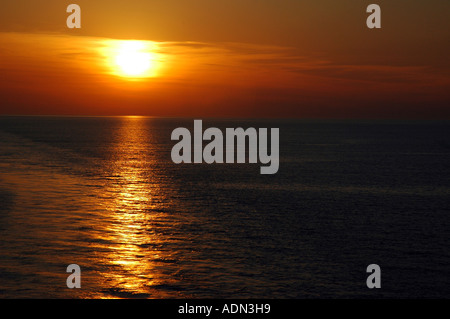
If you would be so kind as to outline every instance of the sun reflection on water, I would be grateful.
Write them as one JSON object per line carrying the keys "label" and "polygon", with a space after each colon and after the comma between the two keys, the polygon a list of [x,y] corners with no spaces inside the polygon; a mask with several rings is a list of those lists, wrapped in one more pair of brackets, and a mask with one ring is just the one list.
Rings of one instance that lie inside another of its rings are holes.
{"label": "sun reflection on water", "polygon": [[152,227],[152,223],[165,218],[164,213],[158,210],[158,203],[163,200],[164,195],[159,191],[160,187],[151,170],[153,159],[148,148],[151,143],[151,138],[143,126],[143,118],[122,118],[122,125],[116,136],[117,141],[111,155],[114,159],[113,164],[113,172],[114,180],[107,192],[113,194],[114,198],[106,209],[109,221],[102,232],[103,240],[111,244],[102,258],[104,264],[108,264],[108,269],[103,273],[105,282],[104,286],[109,287],[107,293],[115,297],[165,297],[153,287],[166,283],[170,279],[164,276],[158,268],[157,260],[163,260],[169,258],[168,253],[159,249],[163,241]]}

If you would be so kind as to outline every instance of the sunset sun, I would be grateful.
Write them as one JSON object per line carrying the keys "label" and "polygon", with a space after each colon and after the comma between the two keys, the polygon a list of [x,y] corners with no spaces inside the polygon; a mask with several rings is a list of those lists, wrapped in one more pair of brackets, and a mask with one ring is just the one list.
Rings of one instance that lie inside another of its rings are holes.
{"label": "sunset sun", "polygon": [[133,79],[140,78],[146,78],[155,76],[157,65],[156,56],[152,51],[151,45],[145,41],[130,40],[126,41],[114,41],[113,45],[108,45],[107,53],[109,66],[114,74],[121,77]]}
{"label": "sunset sun", "polygon": [[139,42],[131,41],[133,42],[127,42],[122,45],[115,59],[117,66],[121,71],[124,75],[131,76],[141,76],[148,72],[151,67],[152,61],[152,55],[149,53],[144,51],[144,45]]}

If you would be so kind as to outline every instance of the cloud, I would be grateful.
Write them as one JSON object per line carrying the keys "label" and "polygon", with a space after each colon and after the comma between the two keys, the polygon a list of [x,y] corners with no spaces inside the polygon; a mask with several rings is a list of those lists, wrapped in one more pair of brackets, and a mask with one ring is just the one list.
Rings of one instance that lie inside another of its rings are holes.
{"label": "cloud", "polygon": [[[114,75],[114,66],[109,63],[108,51],[119,39],[51,34],[17,33],[0,33],[0,88],[0,93],[11,105],[39,100],[40,107],[56,104],[69,95],[73,109],[90,110],[98,104],[104,111],[110,103],[114,106],[115,114],[120,113],[120,102],[126,108],[144,110],[146,105],[152,105],[148,115],[183,114],[198,112],[204,114],[249,115],[259,109],[267,115],[336,114],[346,109],[346,114],[375,114],[380,105],[401,105],[407,114],[408,105],[414,104],[417,110],[424,106],[440,105],[434,109],[442,113],[442,107],[449,98],[450,79],[447,70],[424,64],[406,65],[373,64],[347,60],[337,60],[326,52],[314,53],[286,46],[263,45],[228,42],[217,43],[201,42],[167,42],[145,41],[149,49],[156,55],[155,62],[160,69],[156,77],[134,81]],[[6,107],[4,102],[0,106],[0,110]],[[360,105],[365,105],[367,109],[361,109]]]}

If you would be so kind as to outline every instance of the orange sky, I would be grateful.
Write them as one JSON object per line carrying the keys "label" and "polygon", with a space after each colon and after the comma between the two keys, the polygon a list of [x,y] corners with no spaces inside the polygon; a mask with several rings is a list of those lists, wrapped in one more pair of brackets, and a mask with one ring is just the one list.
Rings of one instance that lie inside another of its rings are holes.
{"label": "orange sky", "polygon": [[[377,1],[382,9],[382,30],[370,30],[365,26],[367,1],[299,1],[295,0],[187,1],[183,0],[149,1],[77,1],[82,10],[82,29],[76,30],[66,28],[66,6],[72,2],[56,1],[34,2],[5,0],[0,14],[0,114],[113,115],[260,117],[367,118],[450,118],[450,67],[448,57],[450,46],[449,2],[444,0],[418,1],[413,0]],[[115,62],[129,39],[140,40],[146,54],[151,57],[151,66],[147,75],[140,78],[127,77]]]}

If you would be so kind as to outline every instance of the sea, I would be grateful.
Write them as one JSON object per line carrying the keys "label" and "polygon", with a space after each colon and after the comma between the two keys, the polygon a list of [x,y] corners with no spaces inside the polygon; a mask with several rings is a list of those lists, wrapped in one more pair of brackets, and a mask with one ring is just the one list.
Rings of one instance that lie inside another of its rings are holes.
{"label": "sea", "polygon": [[[450,121],[260,119],[203,119],[203,128],[279,128],[280,163],[278,173],[271,175],[260,174],[261,163],[223,164],[174,164],[170,153],[176,142],[171,140],[171,132],[180,126],[193,130],[193,118],[12,116],[1,116],[0,121],[0,298],[147,298],[151,299],[220,298],[311,299],[450,298]],[[380,266],[380,288],[368,288],[368,265]],[[67,283],[72,263],[80,267],[81,288],[69,288]]]}

